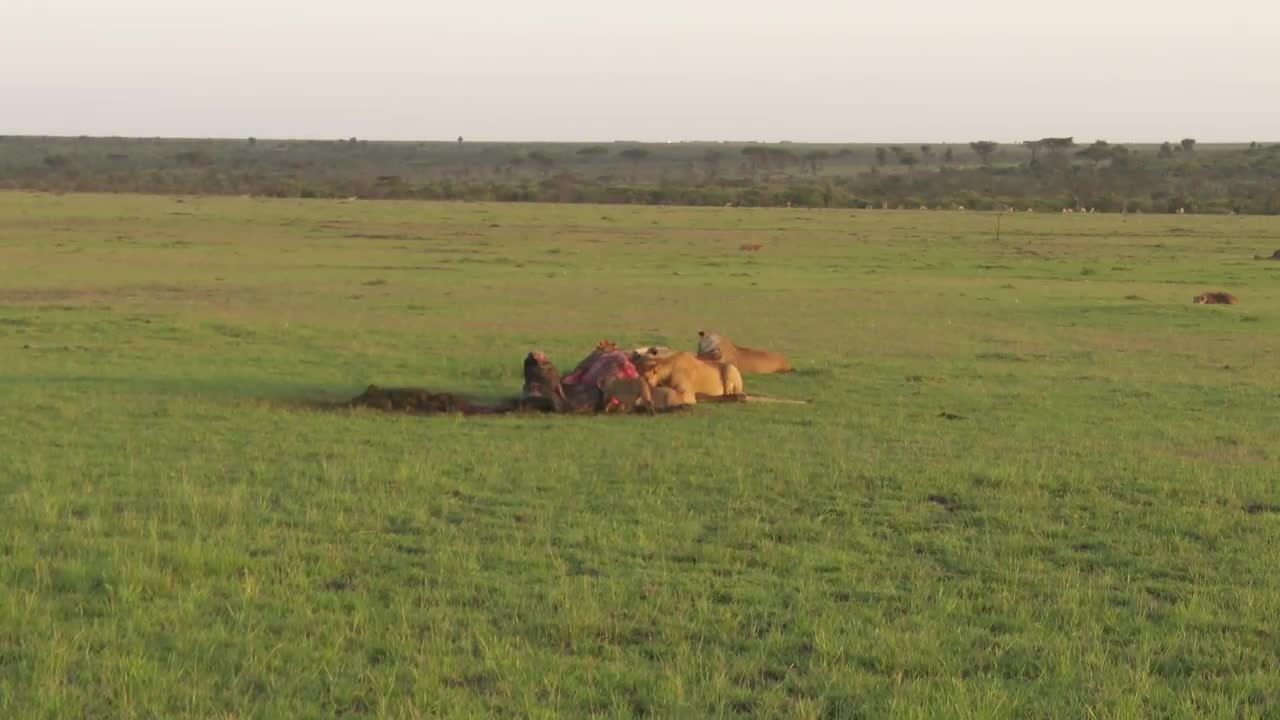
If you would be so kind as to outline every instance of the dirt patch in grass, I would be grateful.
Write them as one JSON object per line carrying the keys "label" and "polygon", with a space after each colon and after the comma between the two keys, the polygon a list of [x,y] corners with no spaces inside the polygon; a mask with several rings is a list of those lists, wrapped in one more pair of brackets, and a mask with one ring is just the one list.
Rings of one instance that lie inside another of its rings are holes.
{"label": "dirt patch in grass", "polygon": [[937,505],[950,512],[955,512],[966,509],[965,504],[956,498],[941,494],[928,494],[925,498],[926,501]]}
{"label": "dirt patch in grass", "polygon": [[540,413],[551,412],[552,408],[533,399],[528,400],[515,398],[491,404],[481,404],[451,392],[433,392],[427,389],[414,387],[388,388],[370,385],[364,392],[347,401],[297,400],[271,403],[294,410],[326,412],[368,409],[391,413],[415,415],[456,414],[467,415],[495,415],[515,413]]}
{"label": "dirt patch in grass", "polygon": [[479,406],[473,405],[470,401],[450,393],[435,393],[419,388],[382,388],[372,385],[364,392],[347,403],[347,407],[363,407],[381,410],[417,414],[452,413],[471,414],[482,410]]}

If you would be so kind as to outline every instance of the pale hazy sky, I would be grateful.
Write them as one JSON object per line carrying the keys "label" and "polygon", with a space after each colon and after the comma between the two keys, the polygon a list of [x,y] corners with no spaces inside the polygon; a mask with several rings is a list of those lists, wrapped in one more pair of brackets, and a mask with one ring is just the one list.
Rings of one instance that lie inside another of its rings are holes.
{"label": "pale hazy sky", "polygon": [[1156,141],[1189,136],[1210,141],[1280,141],[1280,4],[1273,0],[1067,0],[921,0],[866,3],[829,0],[458,1],[410,0],[4,0],[0,9],[0,134],[416,139],[530,140],[697,139],[899,142],[1009,140],[1071,134],[1079,140]]}

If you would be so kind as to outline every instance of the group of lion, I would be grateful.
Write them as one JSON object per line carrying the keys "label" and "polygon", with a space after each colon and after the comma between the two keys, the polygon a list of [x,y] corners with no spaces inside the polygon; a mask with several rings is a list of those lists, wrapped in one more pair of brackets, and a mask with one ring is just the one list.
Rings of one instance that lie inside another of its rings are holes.
{"label": "group of lion", "polygon": [[696,354],[662,347],[645,347],[633,349],[629,357],[639,373],[636,378],[609,377],[600,382],[600,389],[605,410],[609,412],[643,410],[651,412],[665,411],[696,404],[700,397],[704,399],[745,396],[743,374],[765,374],[791,372],[793,367],[781,353],[738,346],[729,339],[715,332],[702,330],[698,332],[699,340]]}

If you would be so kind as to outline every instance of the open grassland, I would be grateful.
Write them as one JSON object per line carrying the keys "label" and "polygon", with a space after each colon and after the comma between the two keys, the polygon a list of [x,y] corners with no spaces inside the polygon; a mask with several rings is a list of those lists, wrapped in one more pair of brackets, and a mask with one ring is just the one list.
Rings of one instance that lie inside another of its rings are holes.
{"label": "open grassland", "polygon": [[[1256,217],[1015,215],[1002,218],[982,214],[395,203],[0,194],[0,718],[557,717],[1274,717],[1280,710],[1280,371],[1280,262],[1252,260],[1280,248],[1280,221]],[[310,403],[350,398],[369,383],[418,385],[491,399],[519,391],[521,357],[536,346],[567,370],[601,338],[692,348],[699,327],[787,353],[800,370],[790,377],[747,377],[748,391],[816,400],[811,406],[721,405],[665,417],[412,417],[313,410]],[[1221,288],[1241,296],[1237,307],[1191,306],[1192,295]]]}

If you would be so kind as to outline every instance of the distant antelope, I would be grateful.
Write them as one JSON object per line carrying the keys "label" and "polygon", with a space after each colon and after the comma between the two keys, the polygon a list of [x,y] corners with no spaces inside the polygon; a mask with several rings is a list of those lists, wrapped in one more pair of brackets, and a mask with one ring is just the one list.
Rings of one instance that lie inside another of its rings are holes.
{"label": "distant antelope", "polygon": [[1070,214],[1074,213],[1074,210],[1070,208],[1063,208],[1062,213],[1065,214]]}
{"label": "distant antelope", "polygon": [[1185,214],[1185,208],[1181,207],[1179,207],[1176,214],[1181,215]]}

